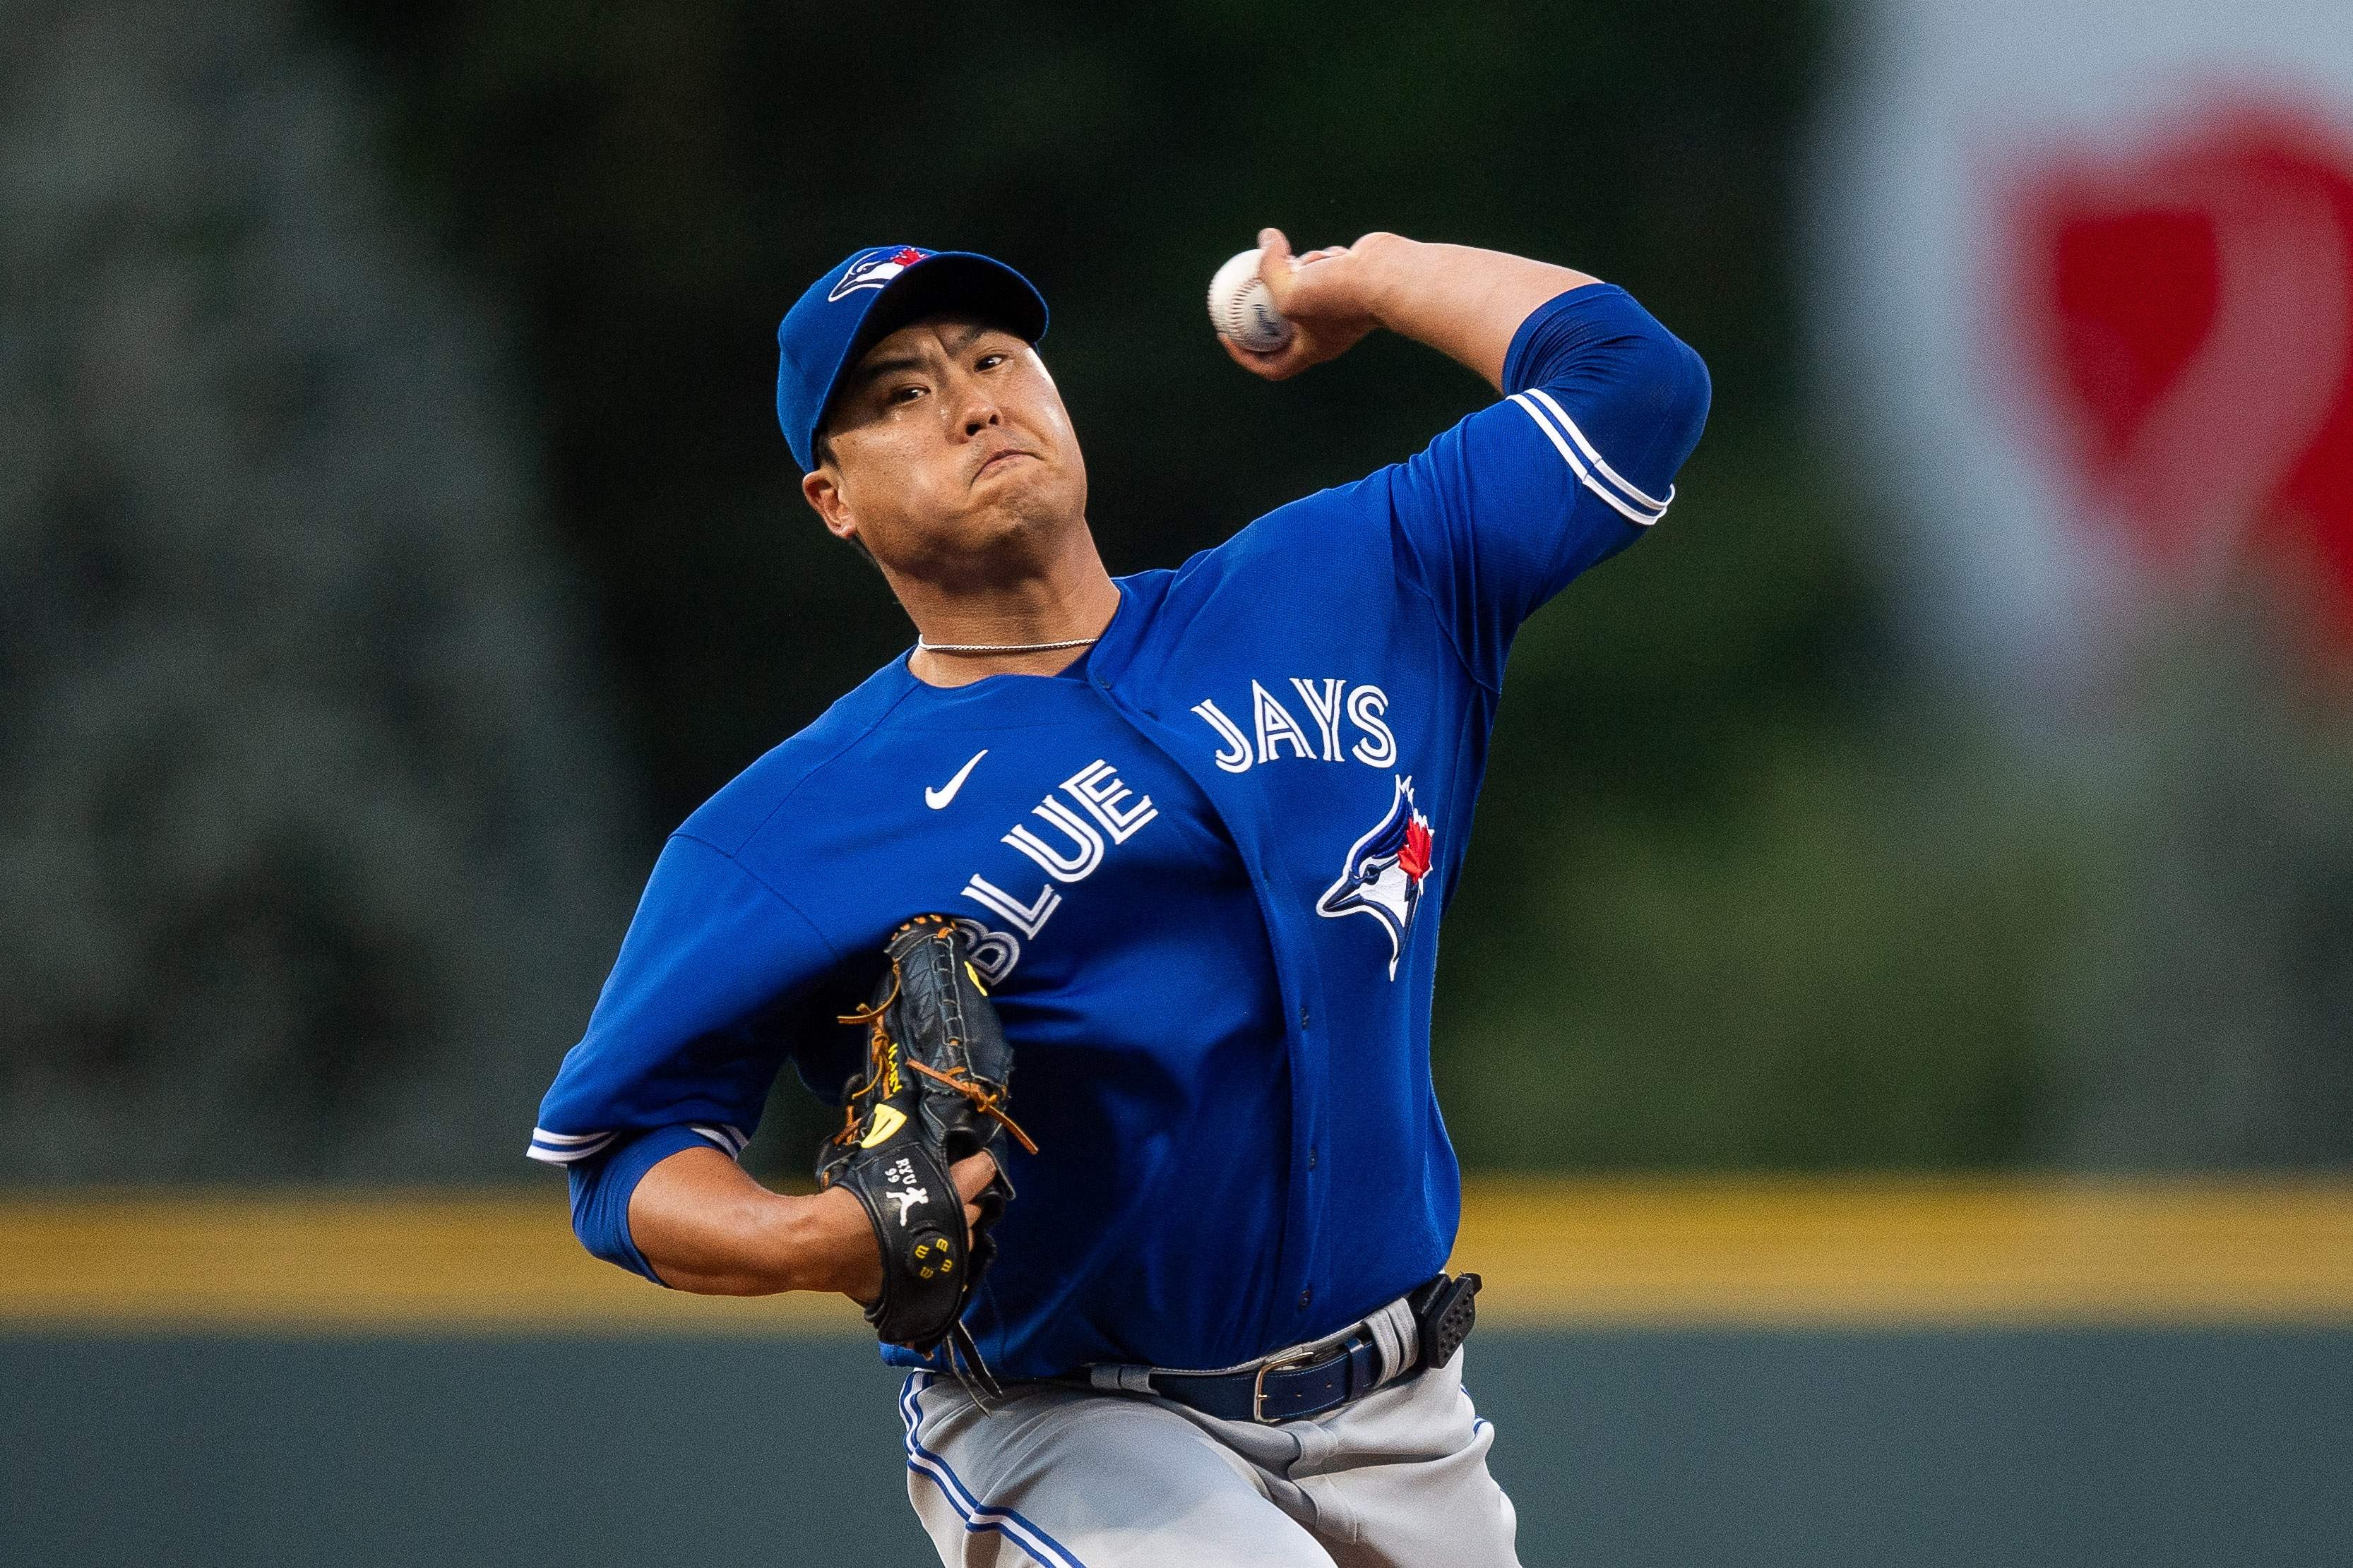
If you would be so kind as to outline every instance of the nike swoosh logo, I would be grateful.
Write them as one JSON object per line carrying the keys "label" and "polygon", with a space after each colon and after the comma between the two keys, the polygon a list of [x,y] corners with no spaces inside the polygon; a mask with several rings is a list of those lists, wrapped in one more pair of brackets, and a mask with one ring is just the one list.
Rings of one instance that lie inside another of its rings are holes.
{"label": "nike swoosh logo", "polygon": [[984,748],[965,763],[944,787],[924,789],[925,804],[933,810],[943,809],[951,803],[977,763],[987,754],[987,748]]}

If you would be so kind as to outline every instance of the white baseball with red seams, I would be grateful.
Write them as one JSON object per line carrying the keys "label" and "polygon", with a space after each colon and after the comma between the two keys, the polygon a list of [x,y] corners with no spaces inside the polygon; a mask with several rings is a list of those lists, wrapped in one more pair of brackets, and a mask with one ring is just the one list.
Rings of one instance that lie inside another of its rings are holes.
{"label": "white baseball with red seams", "polygon": [[1261,251],[1254,247],[1233,256],[1216,271],[1208,291],[1208,309],[1217,333],[1246,351],[1272,353],[1289,343],[1294,331],[1292,323],[1276,310],[1270,291],[1259,275]]}

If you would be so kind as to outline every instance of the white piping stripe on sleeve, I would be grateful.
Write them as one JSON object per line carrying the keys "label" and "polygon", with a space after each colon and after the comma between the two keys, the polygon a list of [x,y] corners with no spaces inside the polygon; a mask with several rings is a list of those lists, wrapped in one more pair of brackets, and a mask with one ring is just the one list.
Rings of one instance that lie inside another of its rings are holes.
{"label": "white piping stripe on sleeve", "polygon": [[1652,499],[1613,469],[1550,395],[1541,388],[1529,388],[1527,395],[1540,402],[1552,413],[1600,474],[1631,499],[1662,513],[1672,501],[1673,491],[1671,485],[1667,500]]}
{"label": "white piping stripe on sleeve", "polygon": [[721,1147],[732,1156],[740,1155],[748,1140],[746,1135],[731,1124],[690,1124],[690,1130]]}
{"label": "white piping stripe on sleeve", "polygon": [[[614,1130],[581,1134],[564,1134],[535,1129],[526,1156],[545,1163],[566,1165],[604,1151],[617,1135]],[[739,1156],[748,1142],[748,1135],[732,1124],[690,1124],[690,1130],[735,1158]]]}
{"label": "white piping stripe on sleeve", "polygon": [[1526,394],[1514,394],[1509,400],[1524,409],[1576,474],[1582,484],[1638,526],[1648,528],[1663,513],[1663,508],[1649,512],[1636,510],[1590,471]]}
{"label": "white piping stripe on sleeve", "polygon": [[572,1135],[551,1133],[535,1128],[531,1144],[526,1152],[529,1158],[554,1164],[567,1164],[594,1155],[610,1143],[615,1135],[611,1131],[596,1133]]}

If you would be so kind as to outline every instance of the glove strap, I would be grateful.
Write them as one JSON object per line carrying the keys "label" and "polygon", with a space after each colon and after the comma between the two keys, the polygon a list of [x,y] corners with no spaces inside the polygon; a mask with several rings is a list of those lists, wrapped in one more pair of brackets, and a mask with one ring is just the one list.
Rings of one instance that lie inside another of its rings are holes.
{"label": "glove strap", "polygon": [[837,1180],[859,1198],[875,1232],[882,1268],[882,1291],[865,1314],[881,1340],[929,1353],[956,1327],[971,1263],[965,1244],[962,1198],[944,1166],[911,1131],[852,1157]]}

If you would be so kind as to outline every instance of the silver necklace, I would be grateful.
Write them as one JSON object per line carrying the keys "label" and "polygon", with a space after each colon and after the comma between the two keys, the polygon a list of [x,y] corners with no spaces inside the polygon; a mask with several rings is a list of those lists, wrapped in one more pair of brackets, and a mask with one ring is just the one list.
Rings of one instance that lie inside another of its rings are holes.
{"label": "silver necklace", "polygon": [[1090,646],[1099,641],[1100,637],[1027,644],[934,644],[924,640],[919,633],[917,651],[943,654],[1018,654],[1060,650]]}

